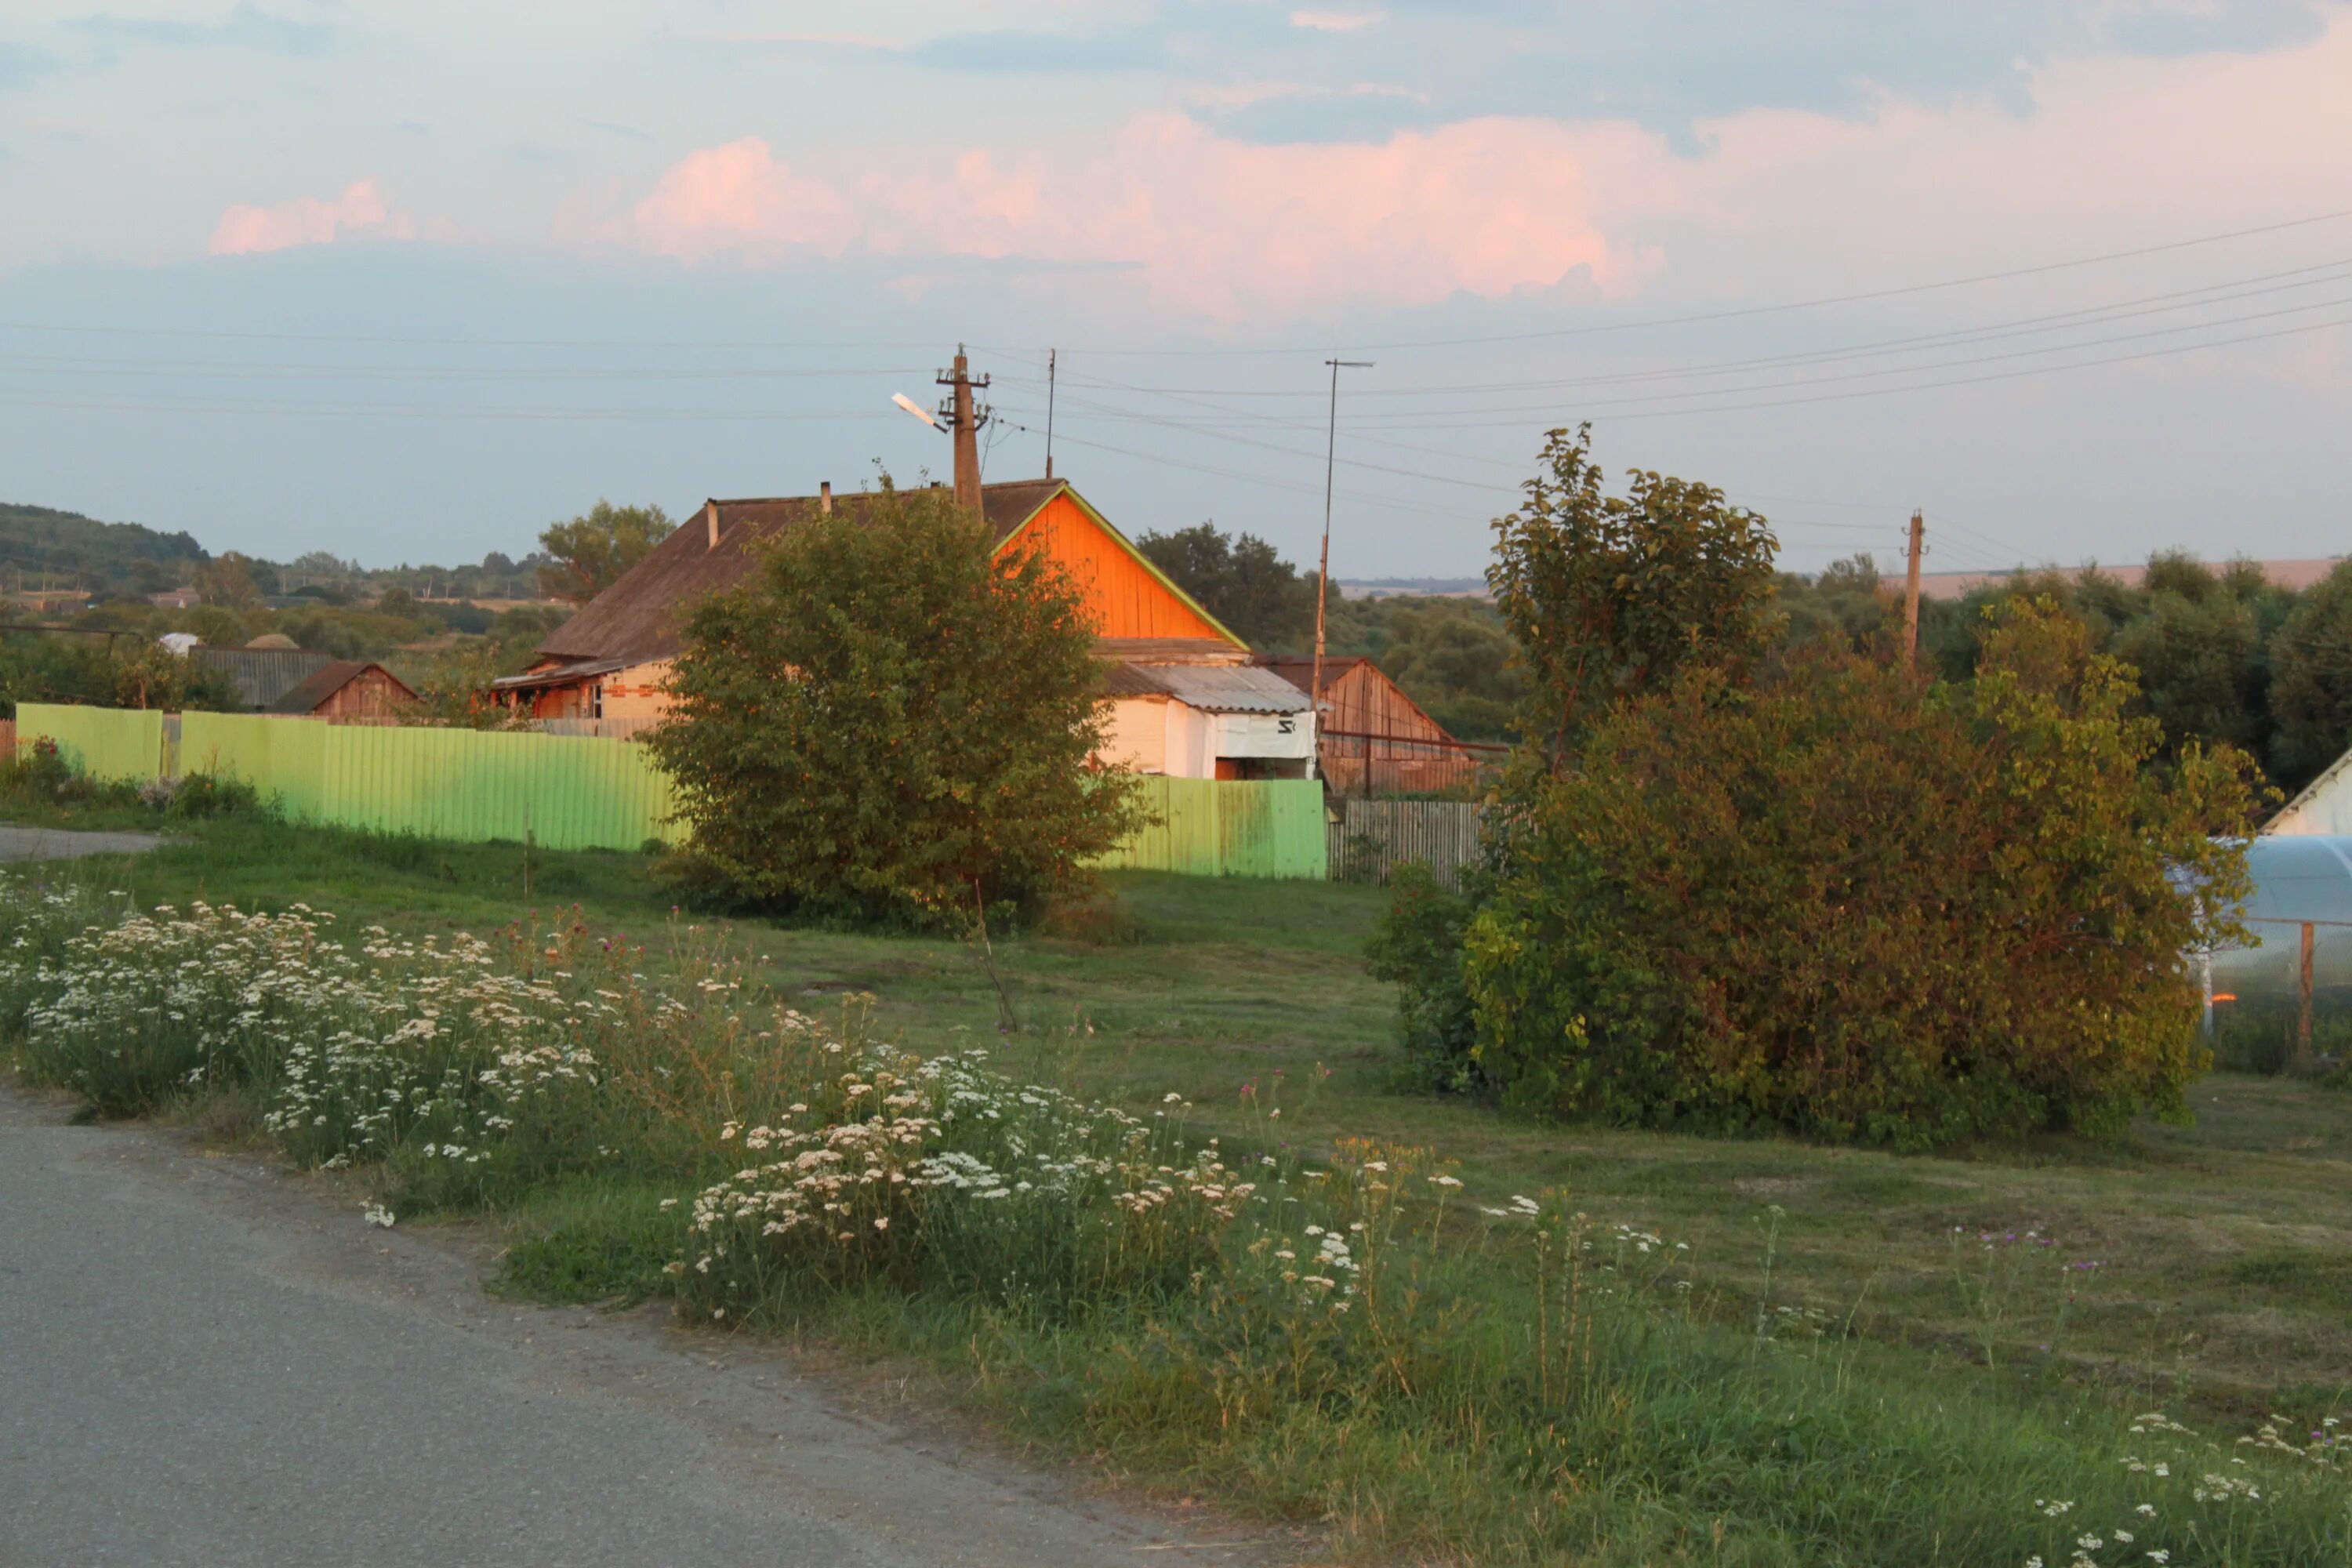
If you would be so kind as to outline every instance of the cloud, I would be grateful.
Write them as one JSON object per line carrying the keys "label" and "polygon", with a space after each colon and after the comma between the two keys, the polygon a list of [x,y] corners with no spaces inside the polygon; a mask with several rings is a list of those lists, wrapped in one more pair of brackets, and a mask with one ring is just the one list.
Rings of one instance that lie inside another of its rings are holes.
{"label": "cloud", "polygon": [[307,197],[274,205],[237,205],[225,210],[212,235],[208,250],[215,255],[245,255],[331,243],[349,235],[362,233],[377,237],[404,239],[415,237],[417,225],[408,214],[390,210],[372,178],[352,184],[331,202]]}
{"label": "cloud", "polygon": [[797,178],[786,164],[774,159],[766,141],[747,138],[690,153],[663,174],[654,191],[635,206],[633,216],[636,231],[655,252],[691,261],[731,254],[756,259],[803,248],[836,255],[851,237],[847,228],[848,208],[840,195],[824,182]]}
{"label": "cloud", "polygon": [[0,41],[0,91],[26,88],[40,77],[58,68],[58,61],[37,49]]}
{"label": "cloud", "polygon": [[236,47],[298,57],[311,57],[325,53],[338,39],[337,30],[331,26],[278,16],[248,3],[237,5],[225,20],[213,23],[191,22],[170,18],[96,14],[69,20],[64,25],[73,31],[103,40],[142,43],[180,47]]}
{"label": "cloud", "polygon": [[1351,13],[1307,9],[1293,12],[1288,19],[1294,27],[1322,32],[1351,33],[1371,26],[1383,18],[1381,12]]}
{"label": "cloud", "polygon": [[1101,152],[1055,159],[966,153],[949,174],[866,179],[849,189],[795,174],[756,138],[697,152],[672,167],[634,214],[639,239],[655,251],[689,260],[769,259],[802,249],[836,255],[854,242],[883,255],[1031,259],[1055,265],[1127,267],[1159,301],[1218,316],[1359,296],[1402,304],[1552,287],[1577,274],[1607,294],[1631,289],[1650,261],[1593,220],[1595,211],[1634,212],[1665,196],[1673,171],[1653,138],[1624,127],[1571,128],[1543,121],[1484,120],[1400,134],[1381,144],[1261,146],[1228,139],[1181,115],[1139,116]]}
{"label": "cloud", "polygon": [[[944,170],[915,163],[916,153],[783,162],[756,137],[698,151],[670,168],[633,215],[637,244],[686,261],[768,263],[797,255],[865,254],[921,264],[961,258],[1034,268],[1119,269],[1135,298],[1174,311],[1224,320],[1323,313],[1344,305],[1411,306],[1573,289],[1622,300],[1669,269],[1709,280],[1713,296],[1748,300],[1820,292],[1826,278],[1930,278],[2212,228],[2263,223],[2326,205],[2331,151],[2352,142],[2352,14],[2302,49],[2160,58],[2118,55],[2067,59],[2029,74],[2027,111],[1983,96],[1956,103],[1880,91],[1864,115],[1767,107],[1694,121],[1686,139],[1665,135],[1631,114],[1571,121],[1500,114],[1410,126],[1359,141],[1265,142],[1194,115],[1145,112],[1095,140],[971,150]],[[1260,111],[1316,90],[1286,82],[1233,95],[1234,112]],[[1417,112],[1412,101],[1385,91],[1332,96]]]}

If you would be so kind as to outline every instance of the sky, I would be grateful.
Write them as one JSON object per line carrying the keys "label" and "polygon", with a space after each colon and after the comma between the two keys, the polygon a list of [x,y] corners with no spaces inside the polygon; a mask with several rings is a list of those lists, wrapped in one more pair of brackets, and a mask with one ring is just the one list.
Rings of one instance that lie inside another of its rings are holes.
{"label": "sky", "polygon": [[1577,0],[814,5],[776,0],[464,4],[430,0],[14,0],[0,16],[0,497],[154,526],[281,561],[313,549],[373,564],[479,560],[604,497],[689,511],[703,500],[947,475],[948,442],[888,401],[930,402],[958,342],[989,377],[988,477],[1042,473],[1051,393],[1054,467],[1129,534],[1213,520],[1312,562],[1323,524],[1332,357],[1372,363],[1339,370],[1331,530],[1335,577],[1474,575],[1550,430],[1590,420],[1601,462],[1706,480],[1771,518],[1792,570],[1866,550],[1894,567],[1911,509],[1926,512],[1930,570],[2141,560],[2153,549],[2287,558],[2344,552],[2352,422],[2352,5],[2326,0]]}

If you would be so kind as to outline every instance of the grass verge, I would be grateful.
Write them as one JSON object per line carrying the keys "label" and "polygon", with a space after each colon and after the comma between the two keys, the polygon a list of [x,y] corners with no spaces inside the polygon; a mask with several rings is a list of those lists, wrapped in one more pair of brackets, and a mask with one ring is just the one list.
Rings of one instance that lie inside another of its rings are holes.
{"label": "grass verge", "polygon": [[[691,1200],[735,1182],[757,1106],[819,1105],[824,1073],[785,1079],[740,999],[763,992],[834,1020],[846,993],[878,992],[869,1017],[815,1035],[906,1069],[984,1040],[1012,1080],[991,1087],[1148,1121],[1169,1092],[1192,1107],[1181,1147],[1155,1147],[1150,1166],[1183,1170],[1202,1137],[1301,1201],[1197,1219],[1214,1253],[1139,1283],[1063,1255],[1108,1215],[1108,1187],[1007,1236],[938,1211],[877,1212],[919,1255],[835,1277],[788,1259],[686,1309],[908,1359],[1023,1437],[1145,1479],[1326,1521],[1359,1553],[1487,1561],[2067,1562],[2084,1533],[2102,1540],[2093,1561],[2342,1562],[2347,1524],[2342,1476],[2313,1458],[2206,1442],[2130,1416],[2158,1404],[2204,1431],[2252,1436],[2271,1407],[2298,1414],[2297,1447],[2344,1399],[2347,1321],[2333,1268],[2352,1232],[2352,1116],[2343,1097],[2286,1080],[2215,1079],[2200,1092],[2200,1126],[2107,1149],[2057,1142],[1932,1159],[1515,1124],[1477,1109],[1388,1096],[1387,1001],[1355,956],[1377,898],[1362,889],[1123,878],[1109,941],[1034,938],[996,947],[1020,1027],[1000,1036],[994,988],[957,943],[762,927],[678,931],[633,858],[446,847],[216,823],[154,856],[98,872],[130,902],[311,903],[385,928],[382,1012],[301,1016],[301,1027],[238,1046],[268,1094],[303,1033],[392,1034],[459,930],[495,931],[493,966],[547,994],[516,1004],[605,1064],[638,1052],[640,1093],[541,1122],[569,1131],[467,1165],[495,1105],[428,1111],[370,1151],[397,1204],[491,1205],[515,1230],[511,1288],[576,1300],[677,1289]],[[1374,1268],[1318,1275],[1357,1285],[1348,1312],[1316,1315],[1273,1255],[1320,1256],[1305,1226],[1374,1223],[1372,1183],[1413,1167]],[[691,1014],[689,1028],[631,1000],[612,1016],[579,1009],[631,973]],[[431,1089],[470,1046],[453,1033],[397,1087]],[[959,1132],[925,1149],[1006,1163],[1003,1149]],[[2275,1465],[2259,1500],[2204,1483]],[[602,933],[627,933],[625,972],[587,959]],[[558,897],[579,904],[563,921],[498,922]],[[1303,1172],[1321,1169],[1346,1185],[1308,1193]],[[1478,1215],[1431,1175],[1506,1214]],[[857,1121],[839,1104],[801,1131]],[[698,1061],[690,1089],[660,1078]]]}

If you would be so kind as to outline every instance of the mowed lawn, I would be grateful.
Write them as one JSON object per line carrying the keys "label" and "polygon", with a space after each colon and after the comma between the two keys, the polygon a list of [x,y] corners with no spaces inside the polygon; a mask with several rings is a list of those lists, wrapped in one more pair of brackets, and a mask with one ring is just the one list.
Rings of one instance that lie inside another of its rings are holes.
{"label": "mowed lawn", "polygon": [[[1529,1121],[1483,1106],[1396,1092],[1391,994],[1366,973],[1361,952],[1383,898],[1369,888],[1116,874],[1101,907],[1066,922],[1083,933],[997,938],[989,964],[976,943],[698,920],[674,911],[643,857],[431,844],[243,823],[207,824],[143,858],[92,863],[94,874],[152,904],[203,899],[268,910],[301,900],[352,927],[373,922],[419,932],[573,918],[661,951],[691,924],[743,953],[782,1002],[808,1012],[871,994],[876,1027],[925,1051],[987,1045],[1013,1069],[1140,1108],[1178,1091],[1199,1105],[1196,1122],[1236,1143],[1277,1139],[1310,1151],[1347,1134],[1432,1148],[1456,1160],[1471,1197],[1491,1204],[1555,1187],[1596,1218],[1649,1227],[1693,1247],[1699,1300],[1723,1317],[1859,1331],[1933,1378],[1992,1362],[2000,1384],[2021,1396],[2163,1407],[2237,1430],[2273,1409],[2309,1415],[2352,1403],[2352,1093],[2300,1082],[2220,1074],[2196,1087],[2194,1128],[2144,1127],[2120,1147],[2055,1138],[1939,1157],[1896,1156],[1767,1140],[1727,1142]],[[131,826],[103,814],[55,826]]]}

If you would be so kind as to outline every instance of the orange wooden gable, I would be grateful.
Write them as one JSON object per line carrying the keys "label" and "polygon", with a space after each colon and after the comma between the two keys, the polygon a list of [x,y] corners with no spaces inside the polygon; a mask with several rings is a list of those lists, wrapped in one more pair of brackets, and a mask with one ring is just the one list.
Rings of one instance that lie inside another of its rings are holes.
{"label": "orange wooden gable", "polygon": [[1084,592],[1097,618],[1097,636],[1114,638],[1142,637],[1212,638],[1244,647],[1240,639],[1210,617],[1159,572],[1125,538],[1066,489],[1053,497],[1000,545],[1000,550],[1021,546],[1039,551],[1066,568]]}

